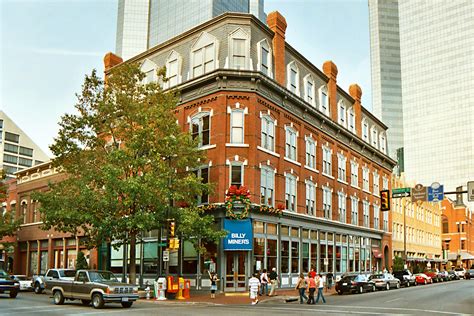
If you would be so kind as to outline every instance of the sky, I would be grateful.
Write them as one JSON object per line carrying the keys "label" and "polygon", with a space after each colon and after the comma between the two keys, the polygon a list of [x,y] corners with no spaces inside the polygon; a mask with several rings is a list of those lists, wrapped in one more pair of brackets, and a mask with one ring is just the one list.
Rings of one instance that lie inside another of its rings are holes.
{"label": "sky", "polygon": [[[50,156],[49,147],[54,141],[59,129],[58,123],[63,113],[74,113],[75,94],[79,92],[85,75],[90,73],[95,68],[100,74],[103,70],[103,56],[110,51],[115,51],[115,44],[117,13],[117,0],[0,0],[0,108]],[[331,60],[337,65],[339,72],[337,80],[339,85],[347,90],[350,84],[358,83],[363,90],[362,105],[371,111],[370,74],[370,58],[368,8],[367,0],[265,0],[265,12],[269,12],[277,10],[285,17],[288,25],[286,35],[286,41],[321,70],[324,61]]]}

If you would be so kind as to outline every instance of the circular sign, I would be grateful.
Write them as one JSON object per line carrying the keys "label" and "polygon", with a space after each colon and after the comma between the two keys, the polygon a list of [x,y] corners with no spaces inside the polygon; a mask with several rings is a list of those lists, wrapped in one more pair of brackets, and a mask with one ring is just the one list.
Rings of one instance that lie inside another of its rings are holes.
{"label": "circular sign", "polygon": [[435,189],[439,189],[440,187],[440,183],[436,182],[434,182],[431,184],[431,188]]}

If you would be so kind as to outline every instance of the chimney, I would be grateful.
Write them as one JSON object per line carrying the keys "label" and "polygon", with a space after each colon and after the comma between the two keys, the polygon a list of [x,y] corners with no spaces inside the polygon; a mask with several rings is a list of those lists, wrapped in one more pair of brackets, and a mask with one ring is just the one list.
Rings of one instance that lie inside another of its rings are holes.
{"label": "chimney", "polygon": [[275,74],[275,80],[282,86],[286,87],[286,76],[285,53],[285,35],[287,24],[285,19],[278,11],[274,11],[269,13],[267,19],[267,23],[270,29],[274,32],[273,45],[274,66]]}
{"label": "chimney", "polygon": [[109,70],[113,67],[123,62],[122,58],[115,54],[111,52],[108,52],[104,57],[103,62],[104,60],[104,73],[105,81],[107,81],[108,73]]}
{"label": "chimney", "polygon": [[328,90],[329,104],[330,116],[334,122],[337,122],[338,115],[337,102],[337,80],[336,80],[338,72],[337,66],[331,61],[326,61],[323,65],[323,71],[329,79],[328,84]]}
{"label": "chimney", "polygon": [[349,93],[354,100],[355,100],[353,106],[355,118],[355,126],[356,134],[360,137],[362,138],[362,128],[361,123],[362,119],[361,110],[361,101],[362,91],[359,85],[355,84],[353,84],[349,86]]}

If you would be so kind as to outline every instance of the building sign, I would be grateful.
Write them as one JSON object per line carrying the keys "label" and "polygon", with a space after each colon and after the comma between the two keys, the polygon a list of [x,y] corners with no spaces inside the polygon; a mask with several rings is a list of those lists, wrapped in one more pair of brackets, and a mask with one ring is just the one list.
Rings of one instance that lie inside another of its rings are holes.
{"label": "building sign", "polygon": [[438,202],[443,200],[444,198],[444,186],[436,182],[435,182],[429,187],[428,188],[428,201],[431,202]]}
{"label": "building sign", "polygon": [[234,220],[224,219],[224,229],[229,233],[224,239],[224,250],[232,250],[236,251],[239,250],[253,250],[253,236],[252,223],[250,219],[240,220]]}
{"label": "building sign", "polygon": [[425,187],[421,184],[417,184],[413,189],[412,187],[411,193],[412,201],[413,203],[418,202],[422,202],[427,201],[427,188]]}

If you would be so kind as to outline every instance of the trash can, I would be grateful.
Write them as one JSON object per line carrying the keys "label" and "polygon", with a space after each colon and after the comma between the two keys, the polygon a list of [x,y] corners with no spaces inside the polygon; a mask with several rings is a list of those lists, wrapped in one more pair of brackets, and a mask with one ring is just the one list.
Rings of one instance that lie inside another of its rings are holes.
{"label": "trash can", "polygon": [[156,290],[156,300],[166,300],[165,291],[166,293],[167,285],[166,278],[162,277],[161,277],[155,282]]}

